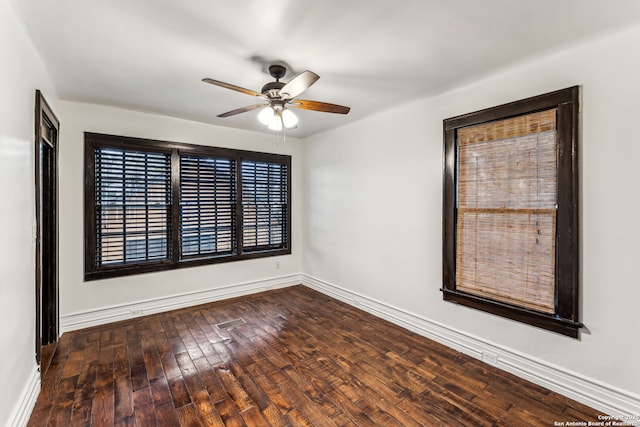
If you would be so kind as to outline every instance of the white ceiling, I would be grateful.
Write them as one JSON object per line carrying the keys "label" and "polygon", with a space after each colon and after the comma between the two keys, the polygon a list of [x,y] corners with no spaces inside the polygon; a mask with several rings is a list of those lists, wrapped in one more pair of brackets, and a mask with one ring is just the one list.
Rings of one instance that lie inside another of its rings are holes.
{"label": "white ceiling", "polygon": [[351,122],[397,103],[446,90],[514,62],[640,22],[640,0],[534,0],[182,0],[11,0],[48,68],[61,99],[112,105],[226,126],[268,132],[256,119],[257,111],[222,119],[215,115],[256,102],[252,97],[200,82],[205,76],[258,91],[270,78],[264,65],[277,60],[287,62],[294,70],[283,79],[308,68],[322,77],[301,98],[352,106],[349,116],[297,110],[301,122],[291,136],[303,137]]}

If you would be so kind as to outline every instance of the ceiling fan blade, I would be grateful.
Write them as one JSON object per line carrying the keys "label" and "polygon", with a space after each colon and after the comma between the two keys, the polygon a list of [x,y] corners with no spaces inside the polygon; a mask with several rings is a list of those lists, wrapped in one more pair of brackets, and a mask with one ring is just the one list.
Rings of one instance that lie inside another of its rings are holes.
{"label": "ceiling fan blade", "polygon": [[201,81],[211,84],[225,88],[233,90],[253,96],[262,96],[262,94],[256,92],[245,88],[230,84],[212,79],[208,78],[205,78]]}
{"label": "ceiling fan blade", "polygon": [[316,82],[320,77],[316,74],[307,70],[297,75],[280,89],[280,94],[283,98],[288,99],[292,99],[294,98],[303,92]]}
{"label": "ceiling fan blade", "polygon": [[266,106],[266,104],[256,104],[254,105],[248,106],[240,108],[220,114],[217,117],[223,118],[231,116],[250,111],[261,108]]}
{"label": "ceiling fan blade", "polygon": [[309,110],[324,112],[343,114],[348,114],[350,110],[350,107],[334,104],[322,102],[307,100],[302,100],[296,99],[290,104],[294,107]]}

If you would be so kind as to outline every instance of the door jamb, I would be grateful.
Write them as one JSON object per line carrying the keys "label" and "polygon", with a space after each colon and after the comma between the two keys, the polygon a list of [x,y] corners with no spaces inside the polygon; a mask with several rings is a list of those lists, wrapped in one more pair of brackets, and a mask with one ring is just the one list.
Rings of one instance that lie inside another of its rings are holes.
{"label": "door jamb", "polygon": [[[35,203],[36,219],[34,236],[36,241],[35,254],[36,319],[36,360],[40,363],[42,345],[57,342],[59,331],[59,287],[58,260],[59,256],[58,231],[58,214],[59,210],[58,195],[58,154],[60,122],[50,107],[40,90],[36,90],[35,97],[35,137],[34,141],[35,177]],[[54,277],[52,289],[47,289],[47,294],[55,299],[47,304],[41,304],[41,297],[44,293],[42,279],[41,281],[42,231],[40,227],[41,198],[40,173],[40,145],[43,140],[53,148],[53,177],[52,188],[53,217],[51,220],[54,228],[53,237],[53,273]],[[54,129],[53,138],[47,135],[43,135],[43,126],[45,122]],[[41,327],[43,323],[48,327]]]}

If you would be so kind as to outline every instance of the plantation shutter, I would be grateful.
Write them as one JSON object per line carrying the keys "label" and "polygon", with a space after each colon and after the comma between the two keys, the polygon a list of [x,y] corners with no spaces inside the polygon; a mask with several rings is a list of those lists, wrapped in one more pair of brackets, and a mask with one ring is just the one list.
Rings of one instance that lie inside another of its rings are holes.
{"label": "plantation shutter", "polygon": [[281,249],[286,248],[288,240],[288,226],[287,222],[288,204],[288,193],[287,166],[279,163],[260,162],[243,160],[241,164],[242,200],[243,252],[250,252],[271,249]]}
{"label": "plantation shutter", "polygon": [[171,178],[170,156],[163,153],[104,148],[95,149],[95,186],[96,228],[96,267],[163,260],[170,257]]}
{"label": "plantation shutter", "polygon": [[236,253],[236,189],[235,184],[236,170],[236,162],[230,159],[190,155],[180,155],[180,241],[182,257],[191,257],[217,255],[227,255]]}
{"label": "plantation shutter", "polygon": [[464,292],[548,313],[555,313],[555,255],[557,172],[556,108],[517,117],[459,129],[457,134],[458,162],[456,257],[456,288]]}

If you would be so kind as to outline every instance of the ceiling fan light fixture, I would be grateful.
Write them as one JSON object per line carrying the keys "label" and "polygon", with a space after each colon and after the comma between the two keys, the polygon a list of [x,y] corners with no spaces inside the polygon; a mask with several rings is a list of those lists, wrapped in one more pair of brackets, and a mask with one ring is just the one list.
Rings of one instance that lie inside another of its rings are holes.
{"label": "ceiling fan light fixture", "polygon": [[297,117],[292,111],[288,109],[284,109],[281,113],[282,121],[284,125],[287,129],[292,129],[296,127],[297,127],[298,122],[298,118]]}
{"label": "ceiling fan light fixture", "polygon": [[265,125],[271,130],[276,131],[280,131],[284,128],[289,129],[297,128],[298,119],[296,115],[291,111],[279,105],[274,106],[266,106],[258,115],[258,120]]}
{"label": "ceiling fan light fixture", "polygon": [[283,129],[283,125],[281,117],[276,110],[274,113],[270,119],[268,126],[269,129],[275,131],[280,131]]}
{"label": "ceiling fan light fixture", "polygon": [[275,112],[271,106],[262,109],[258,115],[258,120],[263,124],[267,126],[269,125],[271,121],[275,116]]}

